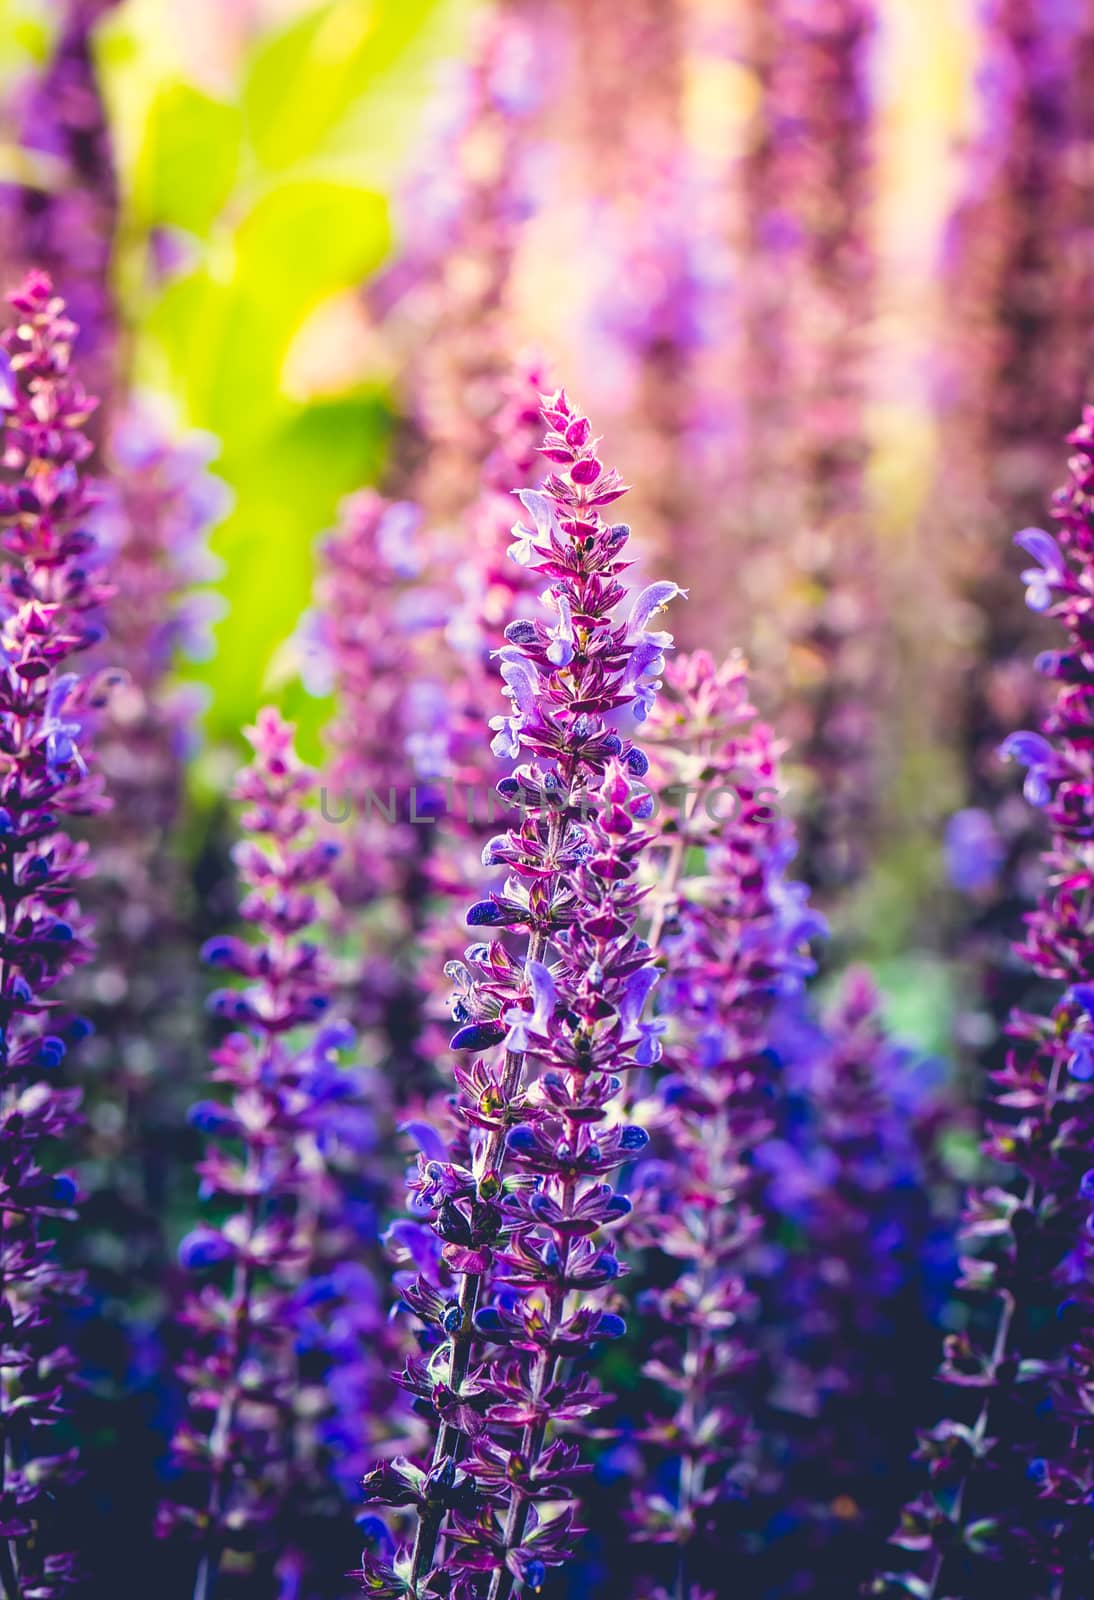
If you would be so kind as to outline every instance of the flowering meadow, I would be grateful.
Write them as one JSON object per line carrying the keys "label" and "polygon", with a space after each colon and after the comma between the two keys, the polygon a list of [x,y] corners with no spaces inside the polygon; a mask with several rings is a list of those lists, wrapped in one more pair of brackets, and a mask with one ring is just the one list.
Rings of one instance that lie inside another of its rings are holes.
{"label": "flowering meadow", "polygon": [[39,0],[0,0],[0,1600],[855,1600],[1094,1600],[1094,0]]}

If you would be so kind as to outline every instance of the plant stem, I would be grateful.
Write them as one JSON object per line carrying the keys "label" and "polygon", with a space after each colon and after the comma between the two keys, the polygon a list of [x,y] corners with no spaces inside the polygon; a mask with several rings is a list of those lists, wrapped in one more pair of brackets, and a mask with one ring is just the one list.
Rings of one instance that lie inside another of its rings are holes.
{"label": "plant stem", "polygon": [[[990,1360],[990,1375],[993,1380],[1006,1356],[1016,1308],[1014,1299],[1009,1291],[1003,1291],[1001,1310]],[[931,1565],[925,1580],[924,1600],[935,1600],[946,1563],[948,1550],[936,1547],[932,1552]],[[951,1509],[950,1520],[955,1528],[961,1523],[965,1498],[976,1456],[975,1451],[957,1487]],[[990,1415],[991,1390],[985,1396],[972,1433],[975,1445],[979,1449],[986,1438]],[[1060,1060],[1057,1056],[1046,1090],[1045,1121],[1050,1119],[1054,1111],[1059,1088]],[[1023,1198],[1023,1208],[1032,1209],[1038,1204],[1038,1187],[1031,1181]]]}

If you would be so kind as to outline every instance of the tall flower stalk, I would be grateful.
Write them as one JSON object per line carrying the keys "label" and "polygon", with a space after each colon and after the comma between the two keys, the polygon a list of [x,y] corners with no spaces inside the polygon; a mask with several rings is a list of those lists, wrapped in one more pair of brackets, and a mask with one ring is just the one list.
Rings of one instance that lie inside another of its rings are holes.
{"label": "tall flower stalk", "polygon": [[172,832],[184,807],[185,762],[193,747],[197,703],[193,690],[172,677],[181,658],[207,654],[206,621],[213,607],[210,592],[197,587],[216,571],[206,545],[208,529],[224,506],[224,487],[205,470],[211,450],[205,438],[174,443],[150,415],[133,408],[115,418],[104,453],[110,470],[96,521],[118,588],[109,610],[110,658],[125,676],[96,735],[99,759],[113,801],[109,819],[97,832],[99,862],[92,901],[103,949],[82,997],[96,1028],[88,1109],[100,1224],[130,1240],[141,1270],[159,1276],[163,1262],[148,1262],[158,1229],[148,1188],[150,1170],[159,1167],[163,1148],[153,1149],[171,1115],[164,1098],[191,1090],[196,1038],[190,1013],[199,997],[186,975],[193,962],[187,927],[187,884]]}
{"label": "tall flower stalk", "polygon": [[814,784],[801,828],[802,869],[819,890],[844,887],[864,870],[870,828],[876,821],[879,722],[876,707],[882,662],[877,611],[881,603],[866,501],[866,333],[876,274],[872,226],[874,167],[870,55],[875,18],[872,0],[843,0],[819,8],[788,0],[786,50],[776,71],[777,113],[790,118],[802,260],[794,381],[798,393],[803,522],[800,552],[803,610],[791,662],[809,727],[797,753]]}
{"label": "tall flower stalk", "polygon": [[[824,926],[809,910],[805,890],[786,876],[795,848],[792,825],[780,814],[779,746],[749,704],[746,667],[737,655],[717,666],[709,655],[699,652],[672,662],[649,724],[654,749],[650,781],[673,804],[672,821],[664,828],[664,878],[652,900],[650,936],[668,969],[660,994],[669,1018],[663,1073],[640,1120],[665,1142],[664,1163],[655,1163],[626,1231],[627,1240],[667,1253],[673,1267],[665,1282],[640,1300],[653,1350],[644,1373],[669,1401],[638,1433],[656,1468],[637,1492],[630,1516],[638,1538],[670,1546],[675,1553],[674,1595],[687,1600],[693,1579],[714,1577],[704,1554],[741,1487],[750,1406],[741,1379],[757,1357],[746,1326],[755,1308],[744,1270],[763,1222],[752,1207],[755,1150],[770,1132],[770,1016],[780,998],[796,994],[813,968],[807,944]],[[659,1457],[676,1463],[668,1488]]]}
{"label": "tall flower stalk", "polygon": [[703,594],[685,620],[692,635],[703,624],[724,634],[729,622],[723,577],[728,559],[715,518],[705,514],[714,495],[695,438],[711,397],[700,393],[699,349],[708,335],[713,296],[707,291],[710,251],[699,246],[699,218],[709,193],[700,183],[686,125],[686,85],[691,41],[688,9],[677,0],[637,0],[621,15],[605,0],[568,4],[575,54],[572,91],[579,138],[571,155],[581,177],[562,178],[567,192],[584,190],[585,225],[601,242],[585,266],[584,281],[591,289],[584,346],[618,374],[617,384],[626,408],[631,459],[626,468],[641,506],[648,539],[659,549],[674,541],[697,571],[720,569],[710,594],[719,596],[720,613],[712,618]]}
{"label": "tall flower stalk", "polygon": [[91,953],[90,932],[75,895],[89,868],[89,852],[65,832],[74,818],[95,814],[106,804],[84,748],[84,726],[97,697],[96,679],[77,670],[75,658],[98,640],[102,628],[95,616],[109,596],[87,521],[96,495],[82,468],[92,449],[84,427],[94,405],[69,366],[76,330],[46,276],[35,273],[9,299],[18,320],[0,338],[0,409],[3,425],[0,537],[6,557],[0,569],[0,909],[0,1307],[5,1335],[0,1352],[0,1588],[6,1600],[51,1600],[74,1578],[73,1557],[57,1553],[59,1488],[74,1475],[74,1451],[49,1452],[53,1426],[64,1418],[73,1360],[58,1338],[58,1317],[81,1285],[59,1265],[53,1235],[58,1223],[73,1221],[77,1190],[72,1178],[56,1171],[58,1144],[76,1123],[81,1091],[55,1084],[67,1047],[87,1030],[79,1022],[47,1024],[57,1001],[50,991]]}
{"label": "tall flower stalk", "polygon": [[[235,1560],[258,1546],[269,1560],[270,1526],[309,1482],[296,1411],[302,1385],[297,1349],[311,1321],[308,1286],[316,1272],[330,1273],[329,1250],[318,1232],[331,1217],[329,1146],[352,1125],[361,1085],[331,1059],[339,1040],[317,1027],[328,1010],[332,979],[325,956],[313,937],[319,915],[317,891],[328,882],[337,849],[316,834],[309,805],[316,779],[294,756],[292,727],[267,708],[247,733],[256,755],[238,777],[233,796],[244,805],[244,838],[235,855],[246,892],[239,912],[258,935],[254,941],[218,937],[205,948],[212,965],[244,980],[244,985],[214,994],[213,1013],[237,1025],[213,1052],[213,1082],[227,1086],[227,1099],[198,1102],[190,1120],[209,1140],[199,1171],[203,1194],[228,1212],[216,1223],[201,1223],[180,1244],[182,1266],[209,1276],[187,1299],[181,1317],[194,1342],[180,1373],[188,1394],[189,1414],[172,1443],[181,1483],[174,1499],[162,1508],[161,1530],[188,1529],[200,1549],[194,1596],[208,1600],[229,1554]],[[328,1279],[326,1297],[332,1309],[338,1287]]]}
{"label": "tall flower stalk", "polygon": [[962,1285],[982,1312],[948,1340],[940,1377],[952,1387],[971,1391],[968,1413],[949,1417],[921,1437],[920,1456],[928,1465],[932,1487],[907,1507],[895,1542],[916,1557],[918,1572],[879,1579],[878,1592],[913,1592],[929,1600],[976,1582],[982,1558],[1008,1558],[1014,1594],[1077,1596],[1083,1592],[1090,1569],[1089,1508],[1056,1492],[1077,1455],[1075,1407],[1052,1400],[1065,1358],[1069,1321],[1058,1314],[1072,1299],[1071,1283],[1082,1266],[1083,1182],[1094,1122],[1089,1085],[1094,1077],[1094,980],[1089,844],[1094,825],[1091,755],[1094,717],[1090,606],[1094,575],[1094,408],[1073,433],[1069,483],[1054,499],[1057,538],[1040,529],[1025,529],[1016,539],[1034,562],[1025,575],[1028,602],[1060,624],[1066,638],[1036,661],[1040,672],[1058,686],[1040,731],[1011,734],[1002,752],[1026,767],[1025,794],[1048,823],[1047,880],[1017,953],[1056,1000],[1044,1012],[1013,1011],[1007,1029],[1010,1044],[1005,1064],[993,1074],[997,1097],[987,1119],[982,1151],[1001,1177],[969,1192],[965,1219]]}
{"label": "tall flower stalk", "polygon": [[532,524],[517,524],[511,555],[544,578],[554,623],[518,619],[507,627],[501,665],[511,712],[493,719],[495,755],[522,763],[498,785],[504,797],[522,800],[522,820],[486,846],[483,863],[510,869],[504,888],[470,907],[468,925],[506,934],[472,946],[451,973],[457,985],[455,1049],[470,1060],[457,1068],[458,1114],[471,1133],[464,1162],[447,1156],[439,1141],[419,1159],[415,1207],[431,1219],[453,1287],[445,1293],[424,1273],[403,1294],[433,1335],[432,1353],[406,1380],[434,1410],[438,1430],[429,1464],[388,1463],[365,1481],[370,1500],[416,1509],[415,1542],[391,1563],[367,1554],[362,1574],[368,1593],[419,1596],[430,1592],[442,1572],[460,1595],[506,1600],[514,1588],[539,1590],[548,1568],[566,1560],[576,1532],[570,1481],[577,1465],[575,1447],[551,1432],[595,1410],[601,1398],[585,1376],[569,1369],[596,1341],[620,1334],[623,1321],[607,1307],[620,1266],[605,1228],[628,1209],[605,1179],[646,1143],[646,1134],[611,1118],[624,1069],[655,1058],[657,1043],[640,1014],[655,977],[650,951],[637,938],[637,862],[646,839],[640,822],[648,797],[632,795],[631,776],[645,772],[646,761],[615,728],[645,717],[670,638],[647,630],[650,617],[680,591],[674,583],[653,584],[616,620],[628,527],[606,523],[601,511],[625,492],[617,474],[599,461],[589,423],[560,391],[545,402],[545,456],[561,470],[521,497]]}
{"label": "tall flower stalk", "polygon": [[[204,534],[223,501],[223,486],[205,472],[208,441],[174,442],[148,412],[131,407],[115,415],[101,449],[106,473],[93,525],[116,586],[106,612],[108,638],[89,659],[97,667],[109,660],[122,676],[94,730],[98,763],[113,804],[94,829],[96,871],[84,901],[97,929],[98,954],[68,990],[95,1030],[80,1056],[85,1130],[81,1143],[82,1224],[69,1259],[87,1270],[89,1304],[73,1337],[81,1364],[95,1377],[82,1394],[76,1425],[85,1443],[85,1471],[75,1515],[84,1514],[83,1557],[89,1580],[105,1588],[155,1549],[151,1524],[159,1492],[154,1476],[175,1419],[164,1413],[164,1313],[172,1264],[168,1220],[191,1186],[185,1112],[205,1071],[194,901],[179,833],[185,814],[186,765],[195,748],[198,692],[174,679],[179,657],[201,655],[211,595],[192,586],[211,575]],[[125,1520],[127,1538],[103,1505],[105,1483],[111,1484],[110,1509]]]}

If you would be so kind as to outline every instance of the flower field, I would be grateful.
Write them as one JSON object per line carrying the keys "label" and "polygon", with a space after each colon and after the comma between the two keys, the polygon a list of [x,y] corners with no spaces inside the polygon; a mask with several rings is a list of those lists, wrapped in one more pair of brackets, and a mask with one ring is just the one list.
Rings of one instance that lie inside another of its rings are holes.
{"label": "flower field", "polygon": [[1094,0],[146,0],[0,0],[0,1600],[518,1600],[1092,1600],[1094,1553]]}

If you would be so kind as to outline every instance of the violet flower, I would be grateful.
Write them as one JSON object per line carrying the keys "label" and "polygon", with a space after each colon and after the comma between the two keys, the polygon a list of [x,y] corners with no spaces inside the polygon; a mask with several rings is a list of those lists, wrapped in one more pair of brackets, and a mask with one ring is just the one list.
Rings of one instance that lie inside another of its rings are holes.
{"label": "violet flower", "polygon": [[[640,1016],[653,979],[652,954],[635,933],[640,890],[635,879],[649,797],[632,795],[631,776],[644,773],[647,763],[613,727],[659,671],[670,640],[645,625],[680,590],[672,583],[650,585],[618,621],[628,527],[603,521],[601,510],[625,492],[616,473],[599,462],[589,424],[560,392],[545,402],[545,456],[564,470],[521,496],[528,524],[517,524],[515,549],[545,581],[559,628],[520,619],[509,626],[502,656],[510,714],[493,719],[495,750],[532,755],[498,786],[505,797],[523,799],[523,819],[488,845],[483,860],[510,868],[504,887],[471,907],[466,920],[475,930],[505,929],[508,941],[476,942],[452,973],[457,987],[455,1048],[471,1060],[457,1069],[460,1115],[471,1130],[463,1160],[428,1148],[419,1159],[415,1210],[431,1218],[444,1266],[460,1287],[438,1291],[436,1274],[423,1272],[403,1295],[437,1339],[426,1368],[407,1375],[439,1419],[434,1451],[427,1467],[400,1459],[365,1480],[369,1500],[416,1510],[415,1546],[388,1559],[366,1552],[362,1575],[368,1593],[423,1596],[443,1570],[452,1593],[504,1600],[515,1588],[540,1589],[547,1569],[568,1559],[576,1532],[571,1496],[577,1449],[551,1433],[549,1423],[573,1424],[602,1403],[594,1384],[568,1364],[624,1327],[609,1306],[620,1267],[605,1228],[628,1209],[606,1178],[646,1144],[646,1133],[610,1118],[624,1069],[655,1058],[659,1046]],[[443,1555],[437,1541],[451,1512]]]}
{"label": "violet flower", "polygon": [[57,1144],[76,1122],[80,1090],[54,1086],[67,1047],[87,1031],[82,1022],[48,1024],[55,984],[92,955],[89,930],[76,899],[77,886],[89,871],[88,849],[59,828],[106,805],[83,734],[85,719],[100,697],[94,676],[76,671],[74,658],[101,637],[96,615],[108,595],[87,521],[96,496],[82,469],[92,449],[83,427],[94,405],[70,370],[75,328],[45,274],[32,273],[9,299],[19,320],[0,338],[0,411],[3,417],[3,484],[0,488],[0,534],[6,557],[0,568],[0,693],[4,723],[0,749],[0,900],[3,910],[0,1022],[2,1236],[0,1262],[5,1340],[0,1359],[0,1406],[4,1469],[0,1503],[0,1587],[6,1600],[52,1600],[74,1576],[73,1557],[55,1552],[60,1538],[58,1488],[73,1477],[76,1451],[51,1448],[52,1426],[65,1418],[73,1360],[58,1341],[57,1316],[80,1290],[79,1277],[60,1269],[51,1237],[57,1223],[74,1220],[75,1180],[55,1169]]}
{"label": "violet flower", "polygon": [[[673,541],[697,572],[718,573],[709,590],[723,608],[715,623],[721,638],[727,629],[725,572],[728,559],[717,517],[708,515],[713,491],[695,450],[696,433],[714,396],[701,392],[700,349],[709,339],[712,307],[725,303],[727,284],[712,292],[710,264],[724,217],[711,217],[685,123],[690,20],[677,0],[638,0],[622,15],[605,0],[572,7],[567,22],[574,41],[574,101],[578,122],[574,173],[562,173],[568,204],[575,192],[584,200],[583,228],[598,241],[581,273],[587,297],[581,342],[605,389],[617,392],[626,411],[630,457],[627,468],[641,503],[648,539],[659,549]],[[696,596],[702,617],[688,613],[687,624],[692,634],[711,619],[706,594]]]}
{"label": "violet flower", "polygon": [[807,943],[823,931],[823,922],[810,912],[805,889],[786,877],[795,850],[792,826],[780,813],[779,748],[748,702],[747,672],[740,656],[719,665],[699,652],[672,662],[649,728],[655,743],[650,781],[675,805],[662,837],[668,850],[664,878],[653,901],[650,940],[661,947],[668,970],[660,995],[668,1018],[663,1075],[638,1115],[665,1140],[666,1152],[640,1187],[625,1238],[668,1255],[672,1272],[639,1300],[653,1348],[643,1370],[667,1402],[636,1434],[655,1467],[636,1494],[630,1516],[637,1537],[673,1547],[675,1594],[685,1594],[703,1566],[725,1504],[739,1496],[749,1409],[741,1379],[756,1357],[746,1325],[754,1308],[744,1269],[762,1223],[752,1208],[755,1149],[770,1132],[770,1025],[777,1001],[797,994],[813,968]]}
{"label": "violet flower", "polygon": [[246,892],[239,912],[256,929],[256,943],[228,936],[211,940],[204,953],[211,965],[245,980],[244,987],[220,990],[211,997],[214,1014],[236,1025],[213,1053],[213,1082],[228,1086],[228,1098],[198,1102],[189,1120],[208,1141],[199,1169],[203,1197],[217,1200],[220,1220],[200,1224],[181,1241],[180,1260],[189,1271],[206,1275],[202,1288],[191,1293],[181,1314],[194,1342],[180,1373],[189,1396],[189,1414],[172,1442],[181,1481],[175,1497],[162,1508],[161,1532],[188,1529],[201,1551],[195,1595],[209,1596],[226,1551],[258,1550],[268,1556],[269,1526],[308,1482],[309,1462],[301,1452],[296,1412],[304,1391],[299,1348],[315,1273],[331,1270],[324,1221],[344,1209],[345,1197],[332,1203],[330,1147],[351,1138],[361,1087],[331,1056],[345,1040],[318,1028],[328,1011],[332,978],[323,952],[310,936],[320,914],[316,893],[330,879],[337,848],[315,835],[309,804],[316,777],[295,758],[292,727],[267,708],[248,732],[256,757],[237,779],[234,796],[244,804],[245,839],[234,852]]}
{"label": "violet flower", "polygon": [[419,508],[410,502],[390,502],[367,488],[349,497],[341,506],[338,527],[322,541],[312,625],[314,654],[307,670],[320,670],[329,682],[313,682],[313,687],[335,691],[335,715],[325,735],[332,754],[323,801],[325,819],[345,829],[343,853],[334,877],[339,902],[349,910],[360,910],[377,901],[411,899],[423,833],[409,819],[409,790],[414,769],[408,747],[414,730],[408,706],[416,678],[416,640],[438,625],[443,615],[442,597],[422,582],[426,561]]}
{"label": "violet flower", "polygon": [[1094,682],[1090,670],[1090,597],[1094,590],[1094,407],[1068,439],[1074,448],[1068,485],[1053,500],[1058,539],[1038,539],[1052,600],[1047,613],[1065,632],[1060,647],[1040,658],[1041,669],[1058,687],[1039,734],[1017,735],[1009,748],[1039,775],[1034,794],[1049,829],[1045,885],[1017,954],[1056,997],[1050,1010],[1013,1012],[1007,1030],[1011,1042],[1005,1064],[994,1074],[996,1101],[985,1124],[984,1155],[1002,1169],[1000,1177],[970,1192],[965,1215],[963,1285],[976,1307],[964,1329],[948,1338],[940,1377],[972,1402],[922,1435],[919,1454],[929,1470],[930,1487],[907,1507],[894,1541],[914,1558],[914,1571],[879,1578],[876,1592],[917,1593],[927,1599],[980,1583],[981,1562],[1004,1558],[1015,1595],[1079,1594],[1085,1586],[1092,1553],[1088,1506],[1080,1487],[1090,1476],[1090,1390],[1081,1345],[1070,1365],[1066,1358],[1075,1280],[1083,1274],[1082,1232],[1092,1131],[1090,1050],[1092,958],[1088,908],[1094,884],[1088,852],[1094,817],[1090,737],[1094,728]]}
{"label": "violet flower", "polygon": [[[1075,155],[1084,144],[1082,64],[1090,33],[1079,6],[1031,4],[1029,0],[984,0],[980,8],[984,55],[979,86],[979,127],[968,156],[968,183],[950,222],[946,244],[946,358],[940,383],[944,420],[941,472],[961,517],[961,528],[948,530],[950,567],[962,578],[987,582],[996,529],[1037,519],[1056,473],[1057,441],[1081,401],[1094,325],[1086,293],[1091,269],[1090,218]],[[1009,575],[981,598],[1000,608],[982,619],[996,647],[1003,643],[1003,626],[1024,630]],[[985,527],[992,546],[984,551]]]}

